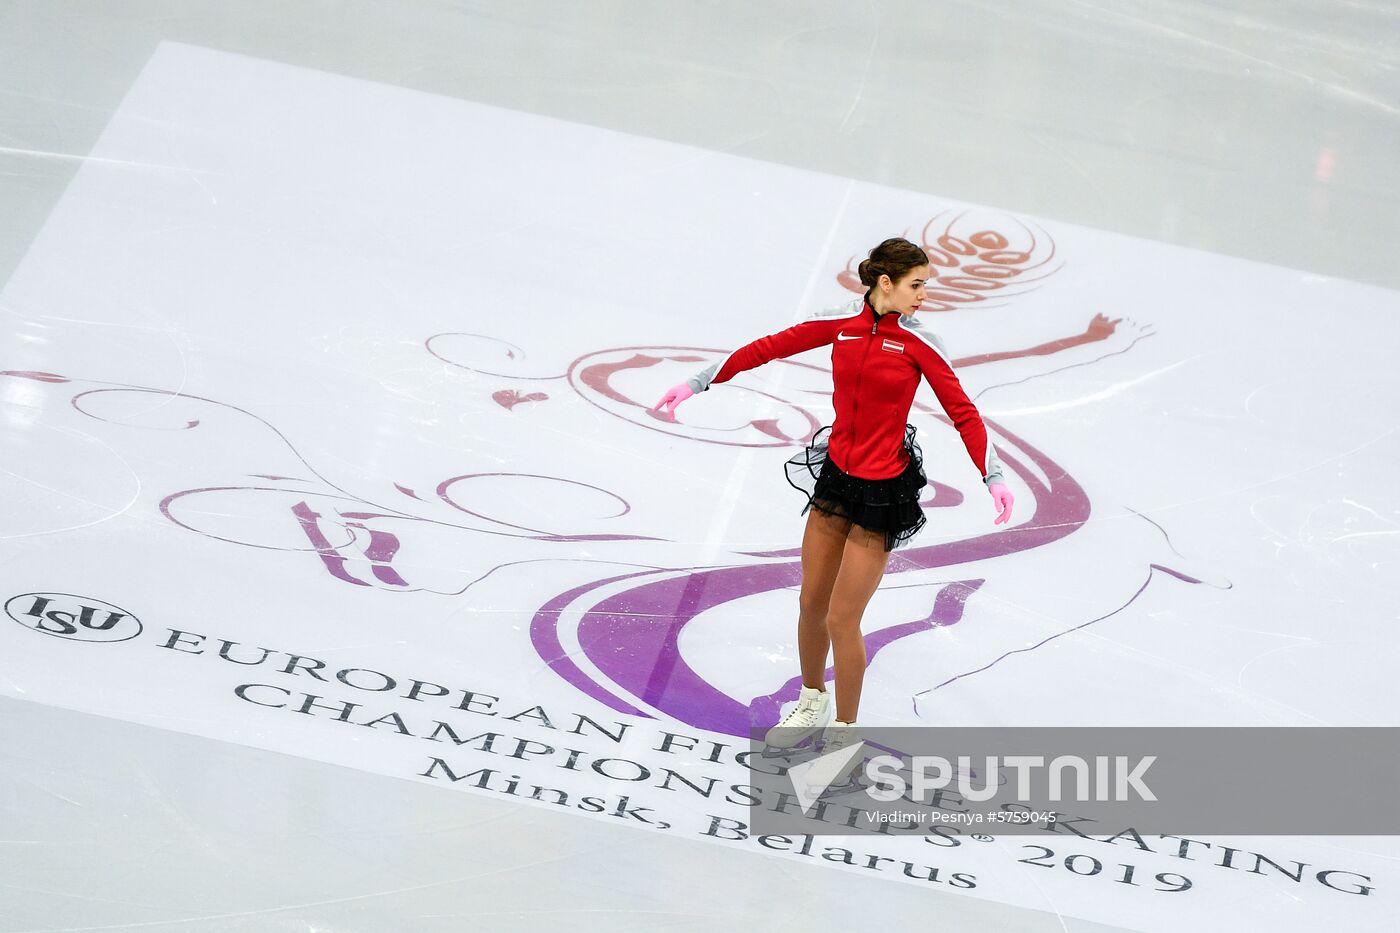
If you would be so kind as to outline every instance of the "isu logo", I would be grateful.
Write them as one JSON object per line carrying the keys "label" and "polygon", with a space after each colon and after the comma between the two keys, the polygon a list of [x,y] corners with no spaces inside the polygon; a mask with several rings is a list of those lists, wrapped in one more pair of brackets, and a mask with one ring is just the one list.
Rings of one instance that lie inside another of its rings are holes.
{"label": "isu logo", "polygon": [[67,594],[43,593],[32,593],[13,597],[6,602],[5,611],[12,619],[34,630],[65,639],[100,642],[112,642],[128,640],[141,633],[142,626],[138,619],[120,608],[99,600]]}

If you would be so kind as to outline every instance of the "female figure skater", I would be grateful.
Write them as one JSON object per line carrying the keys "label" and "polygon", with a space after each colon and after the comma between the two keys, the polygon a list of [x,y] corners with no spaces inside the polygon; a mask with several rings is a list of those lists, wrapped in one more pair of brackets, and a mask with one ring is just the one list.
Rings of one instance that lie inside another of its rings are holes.
{"label": "female figure skater", "polygon": [[769,746],[788,749],[825,728],[832,711],[824,676],[829,648],[834,649],[836,719],[822,736],[826,752],[852,744],[866,661],[860,619],[884,573],[891,549],[905,545],[926,523],[918,498],[927,481],[913,426],[906,423],[920,376],[927,380],[961,436],[999,511],[996,525],[1010,520],[1013,500],[981,418],[955,376],[941,341],[913,316],[923,302],[931,263],[922,249],[906,239],[892,237],[873,249],[858,268],[861,283],[869,287],[863,298],[752,342],[667,392],[651,411],[673,411],[685,399],[761,364],[829,344],[832,348],[834,423],[818,432],[806,449],[785,464],[789,482],[808,497],[802,512],[808,516],[801,548],[802,583],[799,601],[798,644],[803,686],[796,707],[766,734]]}

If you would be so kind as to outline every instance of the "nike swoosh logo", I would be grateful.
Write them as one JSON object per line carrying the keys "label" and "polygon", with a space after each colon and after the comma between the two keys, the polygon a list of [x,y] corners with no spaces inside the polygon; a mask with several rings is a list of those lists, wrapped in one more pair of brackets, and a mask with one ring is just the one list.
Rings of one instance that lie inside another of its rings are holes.
{"label": "nike swoosh logo", "polygon": [[848,335],[841,333],[843,334],[838,334],[838,340],[844,340],[859,339],[865,335],[860,334],[854,335]]}

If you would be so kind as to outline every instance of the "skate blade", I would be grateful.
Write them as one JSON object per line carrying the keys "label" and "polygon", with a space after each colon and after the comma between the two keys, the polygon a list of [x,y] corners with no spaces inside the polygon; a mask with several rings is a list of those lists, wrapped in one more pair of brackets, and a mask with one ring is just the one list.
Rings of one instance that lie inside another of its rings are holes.
{"label": "skate blade", "polygon": [[763,758],[791,758],[795,756],[811,757],[817,753],[815,736],[810,736],[792,746],[778,746],[766,745],[760,753]]}
{"label": "skate blade", "polygon": [[826,800],[864,791],[869,786],[862,782],[858,774],[851,774],[844,783],[830,785],[814,799],[821,800]]}

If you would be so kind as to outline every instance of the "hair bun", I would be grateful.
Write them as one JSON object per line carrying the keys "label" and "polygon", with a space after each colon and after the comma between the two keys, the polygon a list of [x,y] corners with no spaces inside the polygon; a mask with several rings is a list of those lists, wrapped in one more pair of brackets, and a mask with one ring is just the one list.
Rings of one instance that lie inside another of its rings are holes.
{"label": "hair bun", "polygon": [[874,263],[869,258],[861,261],[858,267],[858,276],[862,284],[866,286],[873,286],[877,283],[882,270],[876,268]]}
{"label": "hair bun", "polygon": [[904,238],[894,237],[886,240],[870,251],[869,258],[861,261],[857,269],[860,282],[867,287],[873,287],[883,275],[888,275],[893,283],[899,283],[913,268],[930,265],[928,257],[922,248]]}

